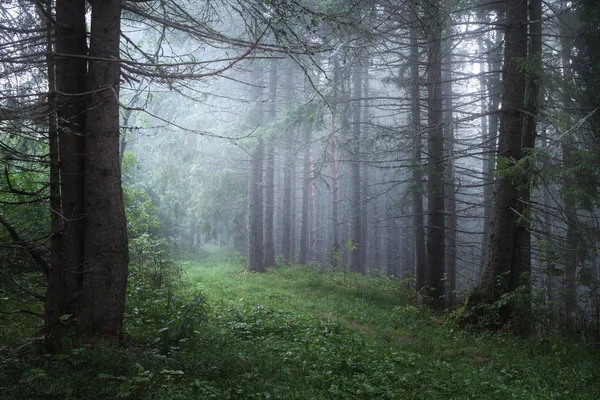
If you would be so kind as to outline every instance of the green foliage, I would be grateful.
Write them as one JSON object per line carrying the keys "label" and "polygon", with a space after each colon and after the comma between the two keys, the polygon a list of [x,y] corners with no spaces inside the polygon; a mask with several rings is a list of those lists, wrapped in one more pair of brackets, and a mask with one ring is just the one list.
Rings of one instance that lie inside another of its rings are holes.
{"label": "green foliage", "polygon": [[165,353],[187,340],[196,336],[199,332],[200,326],[206,319],[206,304],[203,297],[198,293],[185,297],[177,294],[177,290],[180,285],[183,273],[180,265],[172,262],[167,256],[165,240],[152,238],[147,234],[143,234],[131,241],[130,250],[132,256],[131,260],[126,314],[127,328],[133,336],[150,341],[160,347],[161,351]]}
{"label": "green foliage", "polygon": [[152,198],[141,183],[133,183],[134,179],[130,175],[138,163],[133,152],[125,152],[123,159],[123,169],[125,177],[125,182],[123,189],[125,208],[128,226],[127,227],[129,238],[135,238],[141,235],[159,231],[161,227],[161,222],[158,216],[158,209],[154,203]]}
{"label": "green foliage", "polygon": [[[138,343],[125,343],[120,347],[94,346],[76,349],[66,354],[40,356],[22,349],[18,351],[0,350],[0,399],[103,399],[114,398],[137,399],[496,399],[596,399],[600,394],[598,366],[600,355],[590,347],[566,343],[554,338],[521,340],[506,334],[482,334],[457,330],[449,318],[434,314],[418,306],[413,292],[398,281],[291,266],[278,268],[259,275],[244,272],[244,258],[207,247],[208,257],[180,262],[186,273],[172,298],[169,314],[172,320],[183,302],[191,314],[197,315],[206,309],[202,298],[190,301],[199,290],[211,301],[208,320],[203,319],[198,333],[170,348],[168,356]],[[140,341],[140,329],[131,333]],[[146,322],[145,329],[151,331],[154,325]],[[513,302],[509,297],[500,302]]]}

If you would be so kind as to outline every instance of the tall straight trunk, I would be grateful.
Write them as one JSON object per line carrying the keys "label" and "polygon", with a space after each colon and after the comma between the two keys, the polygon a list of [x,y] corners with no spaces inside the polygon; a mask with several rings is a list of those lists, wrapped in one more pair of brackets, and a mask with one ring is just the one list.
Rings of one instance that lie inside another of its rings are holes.
{"label": "tall straight trunk", "polygon": [[90,95],[86,113],[85,167],[85,210],[86,214],[85,251],[85,261],[82,272],[82,278],[79,326],[83,334],[114,336],[122,333],[128,270],[128,250],[126,224],[122,189],[119,150],[119,99],[120,66],[117,61],[120,57],[120,21],[121,7],[120,2],[113,0],[93,0],[91,14],[90,56],[87,89]]}
{"label": "tall straight trunk", "polygon": [[[577,270],[584,263],[580,256],[581,248],[579,242],[583,239],[579,233],[579,223],[575,193],[577,189],[577,183],[572,175],[566,173],[563,179],[563,201],[567,227],[566,238],[566,252],[564,260],[565,272],[564,283],[565,315],[567,332],[572,335],[576,334],[577,324]],[[565,22],[559,24],[561,38],[563,79],[567,83],[563,95],[563,107],[568,110],[573,108],[572,94],[569,88],[573,78],[573,69],[571,63],[572,53],[570,39],[570,29]],[[563,170],[568,171],[576,167],[577,163],[576,148],[571,137],[567,136],[563,139],[562,148],[562,154]],[[572,125],[572,121],[568,113],[564,113],[561,130],[568,130]],[[569,13],[567,2],[563,1],[561,5],[565,13]]]}
{"label": "tall straight trunk", "polygon": [[[292,142],[293,133],[291,128],[286,133],[287,139],[284,145],[283,174],[283,199],[281,217],[282,215],[281,249],[283,260],[288,263],[293,262],[292,247],[293,195],[293,157]],[[285,79],[287,86],[285,91],[286,105],[290,107],[293,101],[292,97],[294,93],[294,78],[293,69],[290,64],[286,70]]]}
{"label": "tall straight trunk", "polygon": [[[249,178],[248,193],[249,194],[248,201],[248,270],[256,272],[265,272],[264,253],[264,192],[263,194],[264,178],[263,162],[264,156],[264,142],[262,138],[259,138],[252,155],[252,170]],[[264,72],[262,68],[255,64],[251,72],[251,78],[254,86],[251,89],[251,98],[254,103],[253,107],[253,111],[250,122],[252,128],[261,124],[263,119],[261,100],[263,93],[262,87],[264,79]]]}
{"label": "tall straight trunk", "polygon": [[444,239],[445,233],[444,196],[443,111],[443,102],[441,56],[442,11],[438,4],[428,4],[425,8],[426,16],[429,21],[426,28],[428,44],[428,66],[427,70],[428,90],[428,181],[427,189],[428,197],[427,261],[427,276],[428,296],[432,298],[432,304],[435,309],[442,309],[444,305],[444,268],[445,258]]}
{"label": "tall straight trunk", "polygon": [[422,159],[422,138],[420,102],[419,46],[418,44],[419,34],[418,3],[414,2],[414,9],[411,13],[410,30],[410,75],[411,79],[410,96],[410,103],[411,113],[410,122],[413,133],[413,168],[412,172],[413,190],[412,207],[413,205],[413,224],[415,244],[415,261],[416,289],[419,291],[426,286],[426,254],[423,199],[423,175],[421,167]]}
{"label": "tall straight trunk", "polygon": [[[555,266],[553,260],[554,249],[549,246],[548,245],[544,252],[545,269],[546,277],[546,298],[547,300],[546,307],[548,318],[548,333],[553,331],[558,313],[556,310],[557,299],[555,299]],[[543,201],[543,206],[545,210],[543,218],[543,233],[549,241],[553,233],[552,224],[552,215],[549,208],[552,203],[551,194],[550,196],[549,188],[544,188]],[[544,126],[540,136],[541,142],[541,148],[546,148],[547,143],[545,128]]]}
{"label": "tall straight trunk", "polygon": [[[369,166],[367,163],[365,153],[368,146],[364,145],[361,158],[363,159],[362,167],[361,192],[361,201],[362,199],[361,209],[360,262],[365,270],[367,266],[368,239],[368,213],[369,191]],[[361,134],[364,143],[368,143],[370,112],[368,99],[370,90],[369,75],[369,62],[367,58],[363,69],[363,85],[364,89],[363,104],[362,130]]]}
{"label": "tall straight trunk", "polygon": [[[481,122],[482,150],[483,154],[482,159],[482,173],[483,195],[483,208],[484,212],[483,219],[482,248],[482,260],[485,259],[489,229],[490,207],[492,199],[492,190],[493,178],[491,177],[490,162],[493,153],[489,151],[490,135],[488,124],[488,101],[490,100],[487,94],[488,84],[489,79],[485,76],[486,70],[486,64],[483,57],[479,64],[480,74],[480,82],[481,98],[480,102]],[[484,35],[480,35],[477,40],[479,54],[486,54]],[[479,17],[483,20],[483,14]]]}
{"label": "tall straight trunk", "polygon": [[282,235],[281,233],[282,242],[281,247],[283,260],[288,263],[292,262],[291,253],[292,245],[291,241],[292,223],[292,170],[291,159],[292,157],[290,148],[286,148],[285,150],[283,172],[283,193],[282,222]]}
{"label": "tall straight trunk", "polygon": [[262,188],[263,172],[264,143],[261,137],[255,147],[252,157],[252,167],[248,190],[249,195],[248,202],[248,262],[248,270],[255,272],[265,272],[263,240],[263,193]]}
{"label": "tall straight trunk", "polygon": [[483,145],[484,157],[484,164],[483,168],[484,178],[484,217],[481,268],[478,279],[480,280],[483,274],[483,267],[489,246],[490,226],[492,211],[494,187],[495,153],[497,149],[497,141],[499,125],[499,113],[501,90],[501,80],[497,73],[493,72],[499,70],[502,62],[501,45],[502,40],[500,32],[497,32],[494,47],[490,52],[488,64],[488,75],[484,80],[488,102],[487,107],[487,111],[489,115],[489,121],[487,135]]}
{"label": "tall straight trunk", "polygon": [[[524,104],[527,114],[524,118],[524,124],[521,142],[523,158],[534,148],[537,134],[537,121],[540,97],[540,89],[539,82],[541,78],[542,36],[542,5],[541,0],[529,0],[529,22],[528,60],[529,70],[527,74],[526,90]],[[529,295],[531,294],[531,232],[530,212],[531,182],[535,167],[532,162],[525,159],[522,182],[519,186],[520,192],[520,199],[516,212],[522,216],[516,228],[515,238],[514,267],[515,280],[518,280],[521,287],[525,287],[524,291]],[[517,333],[524,336],[529,334],[532,328],[531,307],[529,299],[523,306],[514,325]]]}
{"label": "tall straight trunk", "polygon": [[305,117],[305,121],[303,126],[304,140],[303,180],[302,183],[302,205],[301,222],[300,239],[299,260],[299,264],[304,265],[307,263],[307,259],[309,247],[310,225],[310,209],[311,172],[311,151],[310,147],[311,135],[311,126],[309,121],[309,117]]}
{"label": "tall straight trunk", "polygon": [[317,189],[315,176],[316,176],[315,164],[311,153],[310,162],[310,173],[311,179],[310,183],[309,214],[309,249],[307,257],[312,262],[316,262],[317,250],[317,238],[318,234],[317,213]]}
{"label": "tall straight trunk", "polygon": [[292,263],[296,263],[297,239],[297,193],[297,175],[296,160],[295,155],[292,155],[291,174],[291,226],[290,241],[291,245],[290,250],[290,259]]}
{"label": "tall straight trunk", "polygon": [[447,167],[445,173],[445,191],[446,225],[447,229],[446,238],[446,277],[449,287],[448,286],[447,304],[451,308],[454,304],[456,287],[456,248],[457,242],[456,238],[457,226],[456,203],[455,173],[454,162],[454,134],[453,111],[453,99],[452,76],[453,61],[452,54],[453,42],[451,38],[451,31],[447,32],[448,37],[445,41],[445,48],[443,80],[444,112],[444,137],[446,145],[446,149]]}
{"label": "tall straight trunk", "polygon": [[351,217],[352,221],[351,236],[350,270],[365,274],[364,266],[361,262],[361,253],[363,245],[361,242],[361,186],[360,165],[361,135],[361,102],[362,92],[361,88],[362,74],[362,67],[359,58],[356,58],[353,70],[353,88],[354,90],[352,98],[352,151],[351,158],[352,202]]}
{"label": "tall straight trunk", "polygon": [[[375,196],[372,200],[371,216],[374,220],[371,235],[372,248],[370,261],[371,267],[377,269],[381,273],[383,272],[382,268],[381,251],[381,211],[380,213],[381,202],[379,196]],[[375,182],[380,183],[380,175],[375,169]]]}
{"label": "tall straight trunk", "polygon": [[399,243],[399,239],[396,235],[397,227],[395,208],[396,204],[392,195],[386,197],[386,213],[385,217],[386,223],[385,227],[386,235],[386,273],[388,277],[399,277],[398,272],[396,267],[397,263],[397,256]]}
{"label": "tall straight trunk", "polygon": [[[64,57],[57,61],[52,48],[52,24],[47,20],[47,59],[49,95],[48,100],[50,110],[49,117],[50,181],[51,231],[51,255],[48,273],[48,286],[46,295],[45,330],[46,344],[51,351],[57,351],[60,347],[61,332],[70,325],[60,318],[64,315],[75,316],[76,311],[74,297],[80,287],[79,274],[74,273],[81,267],[83,256],[74,259],[74,255],[83,254],[83,243],[73,243],[73,231],[65,230],[65,225],[77,232],[80,239],[83,235],[81,220],[66,219],[62,210],[60,156],[60,135],[63,139],[71,133],[68,125],[75,125],[76,132],[82,133],[83,124],[77,126],[71,113],[72,107],[79,111],[76,116],[81,121],[84,115],[85,104],[81,104],[81,98],[67,95],[85,93],[86,60],[82,59]],[[82,55],[86,53],[85,39],[86,35],[84,1],[59,1],[56,5],[56,17],[59,24],[56,30],[55,39],[57,53]],[[67,170],[73,165],[73,157],[76,153],[81,160],[84,152],[68,146],[63,155],[67,160],[66,164]],[[72,202],[75,194],[80,194],[77,219],[83,211],[83,181],[74,192],[67,193],[67,197]],[[46,12],[51,16],[51,4],[48,3]],[[73,247],[64,248],[65,240]],[[78,76],[80,79],[66,79],[70,76]],[[69,190],[74,188],[68,184]]]}
{"label": "tall straight trunk", "polygon": [[337,151],[338,147],[337,140],[337,126],[336,121],[338,109],[339,62],[338,57],[336,53],[332,61],[333,65],[333,78],[332,123],[330,136],[331,158],[332,190],[332,210],[331,217],[332,221],[333,245],[331,251],[331,263],[334,267],[338,265],[340,254],[339,213],[339,172]]}
{"label": "tall straight trunk", "polygon": [[[274,230],[275,196],[275,148],[270,145],[267,152],[265,176],[265,202],[264,241],[265,250],[264,259],[265,268],[275,266],[275,253]],[[271,121],[275,121],[276,115],[277,85],[277,60],[271,60],[269,76],[269,117]]]}
{"label": "tall straight trunk", "polygon": [[[501,104],[500,129],[498,151],[503,173],[522,158],[522,142],[524,123],[524,102],[526,83],[525,74],[520,67],[521,60],[527,58],[527,3],[521,0],[506,0],[505,39],[503,74],[503,88]],[[516,242],[517,234],[518,216],[515,212],[519,206],[520,192],[515,180],[501,173],[495,181],[495,199],[490,227],[490,243],[484,269],[483,279],[477,289],[471,296],[467,304],[474,309],[481,303],[493,303],[500,299],[502,295],[516,290],[520,285],[518,265],[515,264],[515,255],[518,251]],[[500,325],[507,323],[514,315],[514,308],[506,304],[500,310]],[[480,311],[473,314],[473,318],[481,317]]]}

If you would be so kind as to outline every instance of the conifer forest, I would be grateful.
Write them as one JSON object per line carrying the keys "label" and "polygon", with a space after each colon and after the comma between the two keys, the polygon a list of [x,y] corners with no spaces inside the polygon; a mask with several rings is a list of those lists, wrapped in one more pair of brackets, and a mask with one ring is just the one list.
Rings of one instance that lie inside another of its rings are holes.
{"label": "conifer forest", "polygon": [[0,0],[0,399],[599,399],[600,395],[600,6],[599,0]]}

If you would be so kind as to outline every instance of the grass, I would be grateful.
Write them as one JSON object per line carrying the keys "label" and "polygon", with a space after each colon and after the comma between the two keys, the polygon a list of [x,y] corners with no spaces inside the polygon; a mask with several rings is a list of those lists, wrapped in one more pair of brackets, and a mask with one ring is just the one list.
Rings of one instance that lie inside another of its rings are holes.
{"label": "grass", "polygon": [[294,266],[275,268],[261,275],[244,271],[244,259],[215,248],[207,248],[202,256],[179,261],[185,272],[179,296],[188,299],[201,292],[207,303],[208,319],[200,324],[198,332],[180,341],[166,354],[149,345],[131,344],[120,347],[94,347],[74,348],[70,353],[53,356],[38,355],[20,350],[5,350],[0,359],[0,398],[12,399],[25,398],[52,399],[56,398],[209,399],[564,399],[600,399],[599,354],[593,347],[566,343],[557,338],[542,341],[517,339],[505,335],[475,334],[458,330],[445,318],[418,307],[411,292],[400,283],[385,279],[330,272]]}

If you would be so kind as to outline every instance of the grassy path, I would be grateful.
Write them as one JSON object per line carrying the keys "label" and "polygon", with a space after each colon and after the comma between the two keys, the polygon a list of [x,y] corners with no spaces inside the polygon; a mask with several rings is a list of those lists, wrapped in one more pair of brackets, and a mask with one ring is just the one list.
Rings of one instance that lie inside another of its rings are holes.
{"label": "grassy path", "polygon": [[389,280],[342,274],[325,273],[297,267],[280,267],[263,274],[252,274],[243,271],[243,260],[221,253],[216,249],[209,249],[206,260],[184,262],[189,290],[200,290],[209,300],[219,337],[223,340],[222,348],[237,353],[236,367],[241,381],[240,391],[255,390],[257,398],[307,398],[502,399],[600,398],[598,354],[588,347],[554,342],[525,341],[503,336],[479,336],[455,330],[441,318],[412,305],[411,293]]}
{"label": "grassy path", "polygon": [[[128,305],[129,328],[136,341],[120,347],[98,345],[75,348],[69,353],[52,356],[36,354],[24,348],[0,351],[0,399],[269,399],[499,399],[600,399],[600,356],[595,348],[552,339],[543,343],[533,339],[522,340],[500,335],[476,335],[455,329],[441,317],[415,306],[412,294],[397,283],[382,279],[296,267],[279,267],[262,274],[244,272],[244,259],[208,246],[201,255],[179,262],[184,271],[180,292],[168,300],[168,313],[152,320],[149,313],[137,310],[134,303]],[[199,292],[207,302],[208,318],[166,354],[159,351],[155,345],[144,345],[142,339],[160,338],[177,328],[185,327],[185,315],[202,315],[198,296]],[[165,297],[155,292],[149,303],[165,308]]]}

